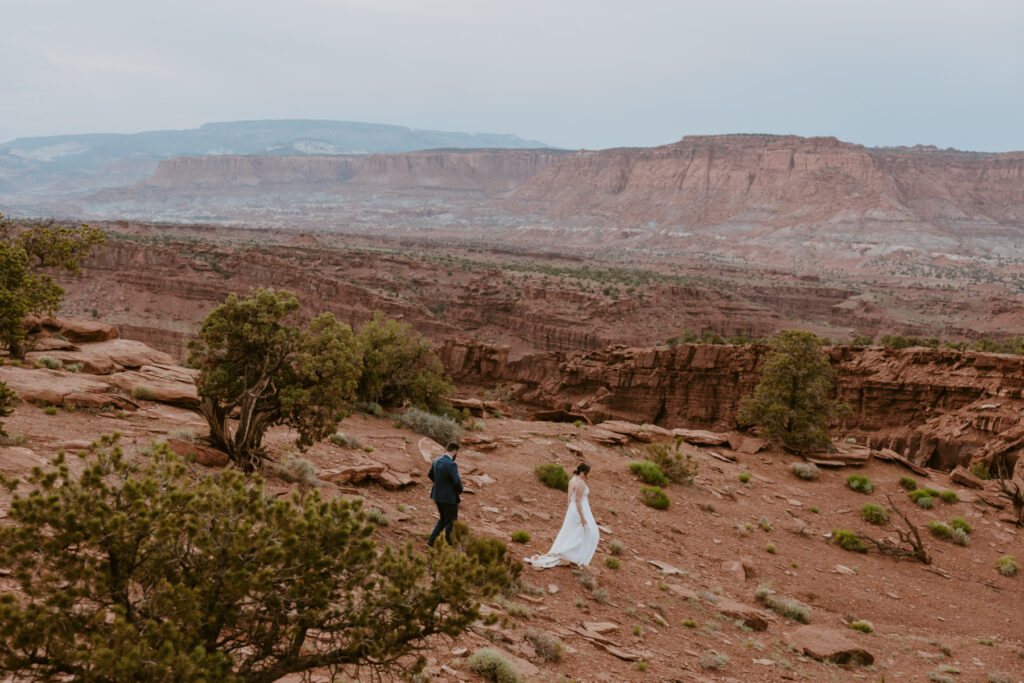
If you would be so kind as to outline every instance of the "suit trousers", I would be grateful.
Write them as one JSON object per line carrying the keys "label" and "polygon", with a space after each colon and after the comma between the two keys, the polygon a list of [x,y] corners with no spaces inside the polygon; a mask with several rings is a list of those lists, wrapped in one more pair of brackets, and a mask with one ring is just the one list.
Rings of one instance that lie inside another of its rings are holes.
{"label": "suit trousers", "polygon": [[443,528],[446,540],[450,544],[454,522],[457,521],[459,505],[458,503],[443,503],[435,501],[440,517],[427,542],[431,547]]}

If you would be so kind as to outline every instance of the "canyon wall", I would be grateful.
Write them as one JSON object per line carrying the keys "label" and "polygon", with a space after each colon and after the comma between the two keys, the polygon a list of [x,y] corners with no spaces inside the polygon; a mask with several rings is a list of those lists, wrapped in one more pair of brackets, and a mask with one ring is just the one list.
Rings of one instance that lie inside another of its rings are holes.
{"label": "canyon wall", "polygon": [[[663,426],[732,429],[741,400],[752,391],[759,378],[759,366],[767,346],[683,345],[673,348],[630,348],[621,346],[584,354],[549,353],[513,359],[506,348],[453,339],[444,343],[442,358],[458,383],[491,387],[499,384],[520,401],[543,409],[559,409],[588,416],[591,420],[620,419]],[[919,463],[946,469],[970,460],[971,453],[1020,422],[1024,401],[1024,361],[1023,357],[940,350],[831,347],[826,351],[837,372],[836,397],[853,409],[836,427],[841,433],[858,435],[876,446],[892,447]]]}

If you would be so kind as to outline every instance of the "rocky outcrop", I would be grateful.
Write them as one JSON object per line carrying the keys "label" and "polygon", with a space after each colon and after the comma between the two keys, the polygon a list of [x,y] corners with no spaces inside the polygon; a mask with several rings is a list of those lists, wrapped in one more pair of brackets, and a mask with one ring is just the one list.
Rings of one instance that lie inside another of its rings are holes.
{"label": "rocky outcrop", "polygon": [[[550,353],[510,358],[509,349],[450,339],[442,348],[442,359],[458,382],[481,385],[505,384],[520,401],[542,408],[582,414],[592,421],[619,419],[668,427],[733,428],[741,399],[752,391],[759,378],[759,368],[766,346],[684,345],[674,348],[638,348],[616,347],[584,354]],[[853,408],[837,427],[845,432],[862,435],[875,446],[892,448],[916,463],[947,469],[968,462],[973,452],[1019,422],[1024,399],[1024,357],[944,350],[831,347],[827,353],[837,371],[836,396]]]}

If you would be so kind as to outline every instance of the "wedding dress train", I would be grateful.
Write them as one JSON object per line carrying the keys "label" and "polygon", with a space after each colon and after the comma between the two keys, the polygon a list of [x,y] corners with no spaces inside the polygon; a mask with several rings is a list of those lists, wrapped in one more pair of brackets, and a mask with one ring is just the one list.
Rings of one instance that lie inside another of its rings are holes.
{"label": "wedding dress train", "polygon": [[545,554],[524,558],[524,561],[539,569],[549,568],[568,562],[583,566],[589,565],[598,544],[600,535],[588,502],[589,486],[585,488],[580,504],[587,527],[582,526],[580,515],[576,505],[571,499],[561,528],[549,551]]}

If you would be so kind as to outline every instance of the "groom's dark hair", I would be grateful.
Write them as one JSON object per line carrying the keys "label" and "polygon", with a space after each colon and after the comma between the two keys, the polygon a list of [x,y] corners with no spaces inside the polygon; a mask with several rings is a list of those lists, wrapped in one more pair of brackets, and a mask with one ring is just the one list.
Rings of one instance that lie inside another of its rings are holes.
{"label": "groom's dark hair", "polygon": [[459,451],[459,445],[454,442],[450,442],[446,448],[446,452],[451,453]]}

